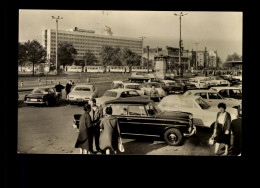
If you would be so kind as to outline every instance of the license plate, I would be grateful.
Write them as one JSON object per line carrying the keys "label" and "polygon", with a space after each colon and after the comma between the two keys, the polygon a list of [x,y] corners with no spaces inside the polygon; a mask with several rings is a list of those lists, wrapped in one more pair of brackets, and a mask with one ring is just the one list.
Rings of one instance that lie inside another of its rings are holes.
{"label": "license plate", "polygon": [[83,99],[77,99],[75,100],[83,102]]}
{"label": "license plate", "polygon": [[31,99],[31,101],[37,101],[37,99]]}

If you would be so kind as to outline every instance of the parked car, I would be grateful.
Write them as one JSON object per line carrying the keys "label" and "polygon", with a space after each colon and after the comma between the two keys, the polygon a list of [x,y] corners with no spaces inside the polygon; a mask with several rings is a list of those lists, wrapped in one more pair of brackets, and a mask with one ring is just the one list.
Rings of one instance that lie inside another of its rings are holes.
{"label": "parked car", "polygon": [[239,79],[240,82],[242,82],[242,75],[238,76],[232,76],[234,77],[232,78]]}
{"label": "parked car", "polygon": [[242,100],[242,88],[238,87],[211,87],[210,90],[213,90],[217,92],[222,96],[226,98],[231,98],[235,99]]}
{"label": "parked car", "polygon": [[114,89],[108,90],[104,93],[102,97],[100,97],[96,98],[96,104],[99,106],[103,105],[105,102],[111,100],[119,98],[137,98],[141,99],[148,98],[147,96],[141,95],[135,90],[133,89],[125,89],[119,88],[121,89]]}
{"label": "parked car", "polygon": [[209,85],[205,80],[205,78],[199,77],[195,77],[193,78],[189,78],[189,81],[190,83],[195,85],[197,89],[208,89]]}
{"label": "parked car", "polygon": [[184,86],[178,84],[177,85],[175,81],[171,80],[161,80],[159,81],[163,83],[166,85],[161,88],[167,93],[165,94],[178,93],[183,93],[184,91]]}
{"label": "parked car", "polygon": [[164,80],[174,80],[175,78],[175,74],[173,73],[165,73],[164,78]]}
{"label": "parked car", "polygon": [[186,92],[186,90],[195,89],[196,89],[196,88],[195,84],[190,83],[189,79],[187,78],[178,78],[174,80],[176,84],[184,86],[184,92]]}
{"label": "parked car", "polygon": [[219,76],[209,76],[210,81],[211,79],[210,84],[211,82],[210,86],[215,86],[213,85],[220,86],[230,86],[231,83],[228,81],[223,79]]}
{"label": "parked car", "polygon": [[123,88],[123,84],[125,84],[121,81],[113,81],[111,85],[111,89],[114,89]]}
{"label": "parked car", "polygon": [[[158,106],[161,111],[179,111],[192,113],[195,126],[200,126],[204,127],[213,128],[216,118],[217,112],[219,112],[219,110],[216,106],[212,106],[199,96],[189,96],[185,97],[182,95],[170,95],[165,97],[159,102]],[[235,109],[227,106],[226,111],[230,113],[231,117],[232,120],[238,118],[238,111]]]}
{"label": "parked car", "polygon": [[135,89],[140,95],[144,95],[144,91],[141,89],[141,85],[137,83],[123,83],[123,88],[126,89]]}
{"label": "parked car", "polygon": [[137,72],[133,72],[129,78],[127,79],[131,82],[142,82],[140,83],[147,82],[155,82],[159,81],[158,77],[153,73],[147,73],[149,74],[145,73]]}
{"label": "parked car", "polygon": [[94,85],[76,85],[68,95],[68,100],[70,104],[77,103],[83,103],[87,102],[92,99],[98,97],[98,93],[97,92]]}
{"label": "parked car", "polygon": [[38,87],[34,88],[30,94],[26,95],[25,95],[24,99],[24,103],[26,103],[28,105],[36,104],[45,105],[47,106],[56,104],[57,100],[57,98],[56,91],[54,87],[50,87],[46,86],[44,87]]}
{"label": "parked car", "polygon": [[233,75],[220,75],[221,78],[225,80],[229,81],[229,82],[231,86],[237,84],[240,80],[236,78],[233,77]]}
{"label": "parked car", "polygon": [[[116,100],[107,101],[103,107],[103,114],[105,114],[105,109],[108,105],[112,107],[112,116],[116,116],[118,120],[121,134],[146,136],[161,137],[166,141],[166,143],[172,146],[181,145],[184,137],[189,137],[196,134],[196,128],[193,124],[193,117],[191,113],[186,113],[177,111],[175,112],[161,112],[152,100],[128,99],[114,99]],[[75,113],[74,118],[74,125],[78,127],[80,115]]]}
{"label": "parked car", "polygon": [[212,90],[188,90],[190,91],[186,91],[183,95],[184,97],[191,96],[200,96],[208,103],[212,106],[216,106],[220,103],[222,102],[226,104],[227,107],[231,107],[237,109],[239,115],[241,114],[242,106],[241,101],[240,101],[236,99],[229,98],[225,98],[216,91]]}
{"label": "parked car", "polygon": [[146,82],[148,83],[144,83],[141,88],[144,92],[144,95],[149,95],[150,93],[150,89],[151,91],[152,86],[156,86],[155,87],[159,94],[160,98],[162,98],[166,96],[168,94],[164,91],[163,87],[165,87],[165,84],[164,83],[154,82]]}

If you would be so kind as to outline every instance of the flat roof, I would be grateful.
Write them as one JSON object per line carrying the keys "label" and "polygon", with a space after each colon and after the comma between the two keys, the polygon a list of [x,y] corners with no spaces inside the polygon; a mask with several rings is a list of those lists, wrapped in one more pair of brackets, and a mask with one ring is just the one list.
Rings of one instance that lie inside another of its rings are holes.
{"label": "flat roof", "polygon": [[153,102],[153,100],[147,99],[140,99],[142,98],[138,99],[134,98],[135,99],[129,98],[118,98],[120,99],[115,99],[105,102],[105,104],[107,104],[114,103],[112,104],[118,103],[122,103],[126,104],[124,103],[139,104],[145,104]]}

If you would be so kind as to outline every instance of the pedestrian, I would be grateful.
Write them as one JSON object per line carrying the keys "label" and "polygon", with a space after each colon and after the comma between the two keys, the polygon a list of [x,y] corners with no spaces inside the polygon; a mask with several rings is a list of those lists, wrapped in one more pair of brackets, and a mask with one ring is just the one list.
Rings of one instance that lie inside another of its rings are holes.
{"label": "pedestrian", "polygon": [[157,90],[156,90],[154,85],[152,85],[152,87],[150,91],[149,98],[155,102],[159,102],[161,100],[159,94]]}
{"label": "pedestrian", "polygon": [[224,103],[219,103],[218,105],[219,111],[217,114],[217,116],[214,127],[213,136],[214,137],[216,141],[215,146],[215,152],[214,150],[215,155],[217,155],[220,147],[220,144],[224,144],[225,148],[224,154],[222,155],[227,155],[228,153],[228,147],[230,144],[230,133],[231,117],[229,113],[227,112],[226,111],[226,104]]}
{"label": "pedestrian", "polygon": [[59,83],[61,82],[57,82],[57,85],[55,85],[56,92],[57,98],[57,104],[60,104],[61,103],[62,95],[62,91],[64,88],[64,86]]}
{"label": "pedestrian", "polygon": [[81,116],[79,122],[79,132],[77,140],[75,146],[75,148],[79,148],[80,150],[80,154],[91,154],[90,144],[89,140],[91,133],[91,119],[89,113],[91,110],[91,105],[87,104],[85,104],[83,110],[84,108],[84,112]]}
{"label": "pedestrian", "polygon": [[99,108],[96,104],[96,99],[92,99],[91,110],[89,114],[90,114],[92,127],[92,133],[93,133],[91,138],[90,145],[91,143],[90,148],[93,148],[93,138],[94,136],[96,150],[97,152],[101,152],[101,150],[99,146],[100,129],[100,127],[99,127],[102,115],[102,109]]}
{"label": "pedestrian", "polygon": [[72,85],[72,81],[70,81],[72,80],[68,81],[65,87],[66,95],[66,101],[68,104],[68,94],[70,93]]}
{"label": "pedestrian", "polygon": [[231,130],[231,135],[230,146],[228,150],[230,152],[227,154],[237,156],[241,154],[242,142],[242,131],[241,133],[242,125],[242,118],[239,118],[232,120],[230,128]]}
{"label": "pedestrian", "polygon": [[106,113],[104,119],[103,117],[100,123],[100,129],[101,133],[100,135],[100,139],[99,144],[100,142],[100,149],[102,150],[103,154],[105,150],[105,154],[110,154],[112,150],[115,154],[116,154],[118,150],[118,140],[120,137],[120,131],[118,121],[116,117],[111,116],[112,114],[112,107],[108,106],[107,108],[106,106]]}

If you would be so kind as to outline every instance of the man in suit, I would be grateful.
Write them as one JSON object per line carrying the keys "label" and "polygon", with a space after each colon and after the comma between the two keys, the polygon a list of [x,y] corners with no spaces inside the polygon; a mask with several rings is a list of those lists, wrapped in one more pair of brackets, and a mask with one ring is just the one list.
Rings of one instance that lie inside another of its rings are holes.
{"label": "man in suit", "polygon": [[99,152],[101,151],[99,145],[100,130],[99,126],[101,119],[102,115],[102,111],[96,104],[96,99],[92,99],[91,110],[89,114],[90,114],[92,127],[92,138],[90,142],[90,147],[92,150],[93,152],[93,136],[95,140],[95,145],[97,152]]}

